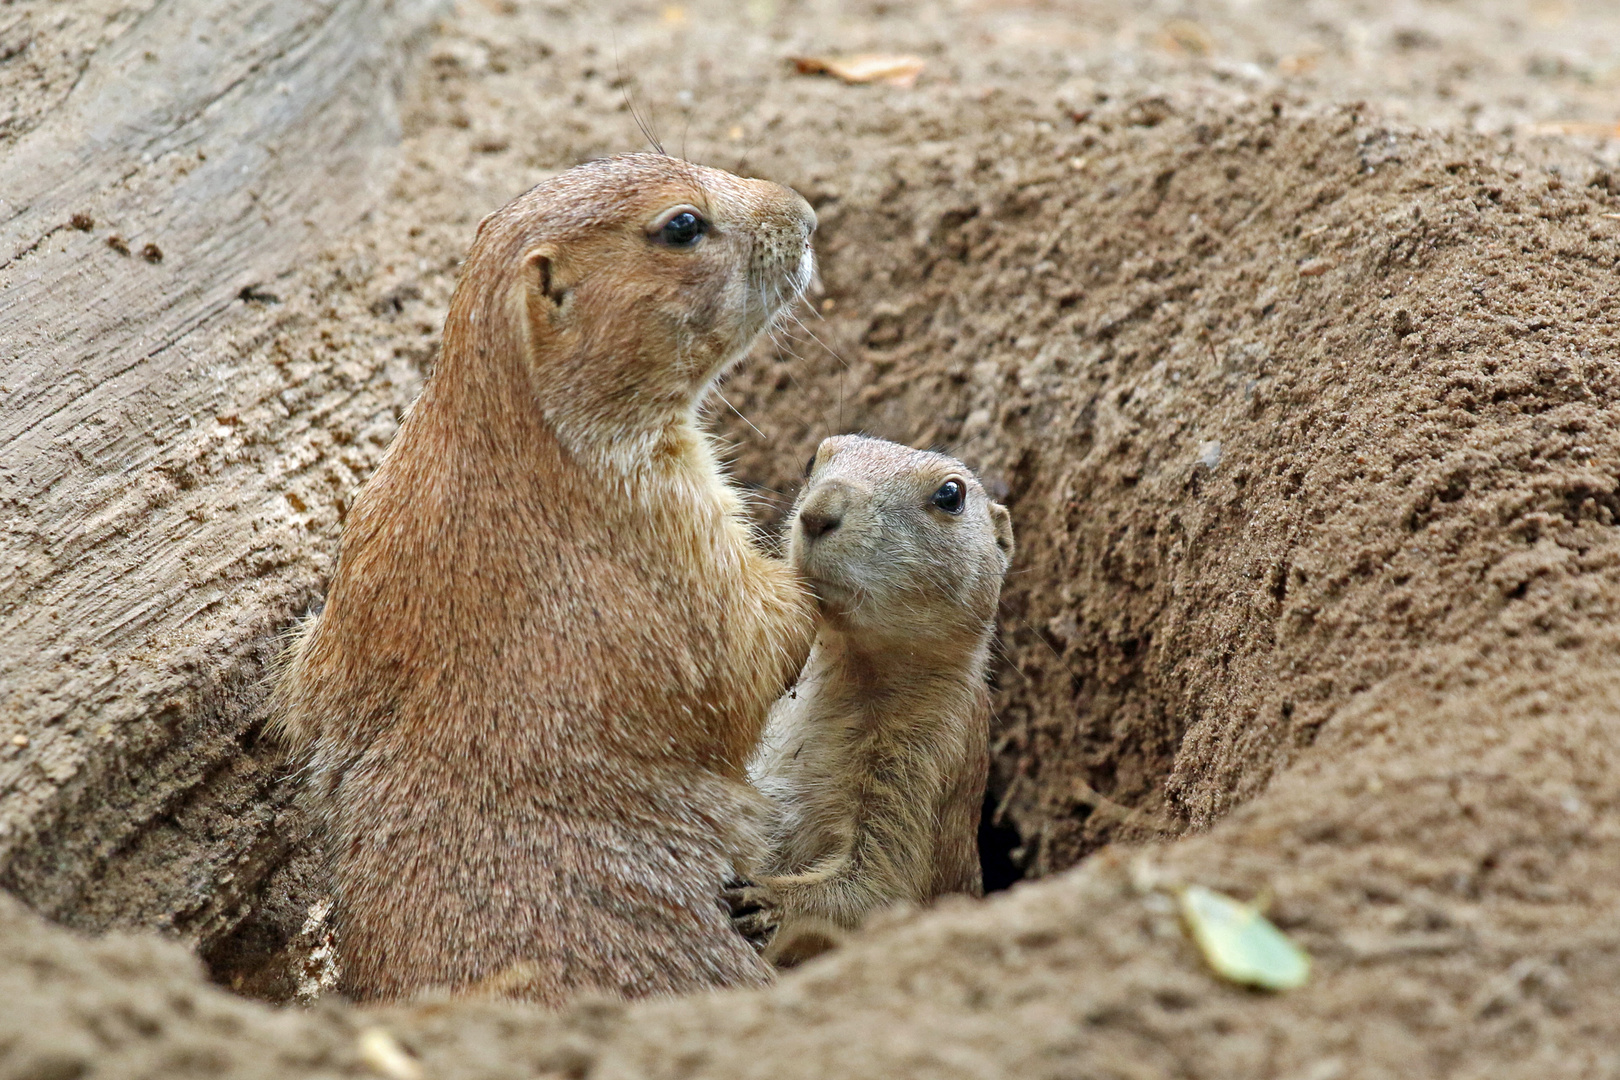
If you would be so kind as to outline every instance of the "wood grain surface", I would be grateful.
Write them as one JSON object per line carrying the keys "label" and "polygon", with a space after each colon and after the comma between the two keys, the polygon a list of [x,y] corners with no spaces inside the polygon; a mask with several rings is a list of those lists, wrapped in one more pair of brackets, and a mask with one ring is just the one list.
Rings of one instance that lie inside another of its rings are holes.
{"label": "wood grain surface", "polygon": [[[287,837],[275,835],[264,806],[239,814],[217,806],[222,793],[276,784],[275,766],[242,757],[265,660],[293,608],[312,599],[322,568],[288,540],[301,525],[284,485],[318,453],[304,431],[338,417],[355,392],[342,378],[309,381],[294,367],[244,362],[280,280],[312,258],[387,193],[399,142],[398,91],[412,48],[440,6],[429,0],[148,0],[99,10],[109,28],[59,100],[45,103],[0,152],[0,883],[43,912],[89,929],[133,923],[180,929],[230,916],[231,880]],[[175,867],[160,835],[191,814],[216,816],[221,840],[192,867]],[[117,881],[158,877],[168,882],[133,907],[119,906]]]}

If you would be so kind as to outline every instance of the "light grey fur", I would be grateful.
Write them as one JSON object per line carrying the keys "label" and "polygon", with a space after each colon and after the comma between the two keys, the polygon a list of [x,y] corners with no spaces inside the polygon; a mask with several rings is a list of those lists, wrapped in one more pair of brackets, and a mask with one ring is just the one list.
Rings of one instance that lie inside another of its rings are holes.
{"label": "light grey fur", "polygon": [[[773,804],[770,851],[755,882],[727,897],[742,909],[737,926],[756,939],[791,939],[796,926],[856,927],[872,909],[901,901],[922,902],[947,892],[981,893],[976,835],[988,761],[988,695],[984,684],[1001,584],[1013,553],[1010,517],[960,461],[876,439],[843,435],[823,441],[790,522],[789,557],[819,596],[820,618],[816,643],[795,688],[774,704],[761,746],[750,764],[750,777]],[[959,515],[937,508],[932,497],[950,479],[964,485],[966,498]]]}

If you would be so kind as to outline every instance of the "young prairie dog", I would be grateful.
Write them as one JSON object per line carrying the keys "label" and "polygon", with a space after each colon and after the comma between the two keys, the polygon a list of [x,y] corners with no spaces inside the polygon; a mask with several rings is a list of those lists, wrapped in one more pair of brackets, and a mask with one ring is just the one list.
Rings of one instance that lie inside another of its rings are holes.
{"label": "young prairie dog", "polygon": [[794,689],[776,702],[749,774],[774,805],[768,855],[754,881],[727,893],[739,930],[755,941],[777,940],[772,950],[820,924],[853,929],[872,909],[899,901],[922,902],[946,893],[983,894],[976,835],[988,766],[989,701],[985,681],[1000,587],[1014,550],[1010,517],[960,461],[876,439],[843,435],[821,443],[790,522],[789,557],[819,596],[820,624],[811,655]]}
{"label": "young prairie dog", "polygon": [[324,613],[294,649],[277,693],[283,733],[306,754],[333,861],[343,990],[359,1000],[403,999],[427,988],[512,994],[554,1006],[585,989],[628,997],[767,982],[771,972],[716,903],[723,884],[758,859],[766,806],[744,777],[770,706],[802,664],[813,636],[813,601],[789,566],[761,554],[696,415],[716,379],[807,285],[813,270],[814,211],[791,189],[647,153],[581,164],[521,195],[481,223],[449,310],[438,368],[348,516]]}

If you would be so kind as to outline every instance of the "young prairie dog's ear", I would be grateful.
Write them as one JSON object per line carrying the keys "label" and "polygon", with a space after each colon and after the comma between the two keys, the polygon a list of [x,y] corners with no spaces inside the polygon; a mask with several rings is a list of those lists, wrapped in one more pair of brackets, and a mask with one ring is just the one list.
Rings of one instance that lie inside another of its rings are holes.
{"label": "young prairie dog's ear", "polygon": [[527,281],[531,317],[543,316],[548,323],[555,324],[563,312],[568,292],[560,283],[556,263],[556,253],[549,247],[536,247],[525,254],[524,263]]}
{"label": "young prairie dog's ear", "polygon": [[1010,513],[1003,504],[991,502],[989,509],[996,544],[1003,554],[1006,562],[1010,567],[1014,551],[1014,539]]}

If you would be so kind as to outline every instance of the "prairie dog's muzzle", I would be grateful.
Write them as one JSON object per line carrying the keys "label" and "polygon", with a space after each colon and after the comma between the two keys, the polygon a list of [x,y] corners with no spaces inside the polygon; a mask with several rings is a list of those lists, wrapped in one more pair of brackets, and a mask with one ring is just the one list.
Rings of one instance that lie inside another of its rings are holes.
{"label": "prairie dog's muzzle", "polygon": [[834,531],[841,525],[850,508],[853,494],[848,485],[841,482],[831,482],[820,486],[807,498],[798,515],[798,522],[807,541],[813,542]]}

